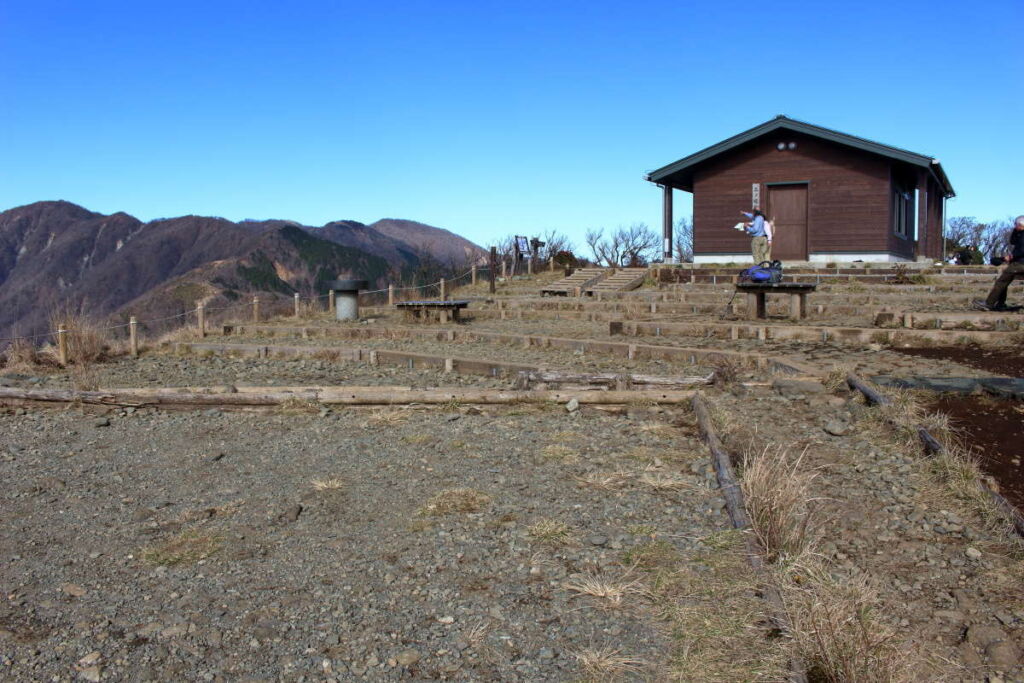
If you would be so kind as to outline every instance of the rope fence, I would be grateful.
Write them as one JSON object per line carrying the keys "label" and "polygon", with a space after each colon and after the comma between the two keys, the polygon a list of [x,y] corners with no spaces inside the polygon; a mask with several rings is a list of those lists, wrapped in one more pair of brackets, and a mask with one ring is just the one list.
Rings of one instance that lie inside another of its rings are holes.
{"label": "rope fence", "polygon": [[[58,346],[61,363],[66,365],[68,354],[68,338],[77,335],[109,332],[127,329],[132,355],[138,355],[138,327],[148,328],[175,320],[186,320],[192,316],[196,316],[196,324],[200,336],[206,336],[207,315],[242,309],[251,309],[253,321],[280,316],[293,315],[297,317],[303,312],[301,306],[304,301],[308,309],[309,303],[327,300],[333,305],[334,292],[301,298],[297,293],[291,302],[273,296],[262,301],[257,293],[252,299],[225,306],[207,307],[200,303],[195,307],[173,315],[141,320],[131,315],[128,322],[99,326],[89,322],[87,329],[77,329],[70,323],[66,326],[58,321],[56,330],[49,332],[30,335],[22,335],[0,338],[0,345],[12,345],[19,342],[33,342],[33,346],[41,340],[49,340]],[[436,290],[441,297],[446,297],[453,287],[477,283],[482,276],[486,279],[490,273],[490,265],[479,265],[451,278],[442,278],[435,282],[397,287],[390,285],[385,288],[358,292],[360,297],[387,294],[388,304],[396,301],[396,295],[404,292]],[[506,261],[502,260],[501,270],[503,274],[509,269]]]}

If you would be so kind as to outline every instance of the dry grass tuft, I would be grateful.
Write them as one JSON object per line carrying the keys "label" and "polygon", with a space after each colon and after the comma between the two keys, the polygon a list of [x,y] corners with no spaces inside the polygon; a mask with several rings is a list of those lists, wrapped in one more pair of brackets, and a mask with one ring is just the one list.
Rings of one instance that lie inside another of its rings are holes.
{"label": "dry grass tuft", "polygon": [[664,422],[644,422],[638,429],[643,435],[649,435],[662,440],[667,440],[677,436],[678,430],[671,425]]}
{"label": "dry grass tuft", "polygon": [[607,647],[602,648],[589,648],[573,653],[580,667],[587,676],[598,681],[603,681],[619,679],[623,677],[641,673],[646,665],[642,660],[627,657],[622,655],[620,650]]}
{"label": "dry grass tuft", "polygon": [[713,383],[718,386],[723,386],[733,383],[737,380],[743,365],[735,359],[731,357],[720,354],[711,354],[704,359],[704,364],[713,369]]}
{"label": "dry grass tuft", "polygon": [[809,494],[816,475],[801,471],[800,467],[806,450],[794,459],[784,448],[772,450],[767,447],[759,453],[748,449],[744,455],[741,487],[753,529],[761,542],[769,561],[799,557],[814,541],[817,527],[812,526],[813,501]]}
{"label": "dry grass tuft", "polygon": [[409,417],[409,412],[402,410],[390,410],[384,409],[382,410],[375,410],[369,417],[367,421],[367,426],[376,427],[387,427],[400,425],[408,421]]}
{"label": "dry grass tuft", "polygon": [[627,473],[620,471],[612,472],[590,472],[575,478],[579,486],[584,487],[595,488],[601,490],[614,490],[624,487],[628,482],[630,477]]}
{"label": "dry grass tuft", "polygon": [[282,402],[275,407],[275,412],[286,415],[309,414],[319,413],[321,405],[315,401],[306,400],[295,397],[291,397]]}
{"label": "dry grass tuft", "polygon": [[68,363],[73,364],[83,364],[97,362],[103,360],[109,348],[110,341],[108,331],[102,328],[98,322],[65,308],[51,313],[49,320],[56,344],[56,331],[61,328],[67,330]]}
{"label": "dry grass tuft", "polygon": [[477,512],[492,501],[491,497],[481,492],[468,488],[457,488],[442,491],[431,498],[419,512],[421,515],[440,516],[455,513],[468,513]]}
{"label": "dry grass tuft", "polygon": [[3,369],[9,372],[31,373],[47,359],[26,339],[14,339],[5,350]]}
{"label": "dry grass tuft", "polygon": [[527,534],[533,539],[539,542],[551,545],[568,545],[572,543],[574,539],[570,526],[557,520],[545,519],[541,519],[527,529]]}
{"label": "dry grass tuft", "polygon": [[678,475],[671,474],[654,471],[649,471],[640,475],[639,480],[640,483],[653,489],[658,492],[664,493],[697,488],[692,481]]}
{"label": "dry grass tuft", "polygon": [[196,530],[187,530],[162,542],[143,549],[141,559],[148,564],[168,566],[183,564],[190,564],[208,558],[220,548],[221,544],[220,538],[213,535],[203,534]]}
{"label": "dry grass tuft", "polygon": [[325,479],[314,479],[311,483],[315,491],[330,491],[343,489],[346,485],[346,481],[341,478],[329,478]]}
{"label": "dry grass tuft", "polygon": [[560,444],[552,444],[541,449],[541,455],[545,460],[554,461],[567,464],[576,462],[580,459],[578,452],[570,447]]}
{"label": "dry grass tuft", "polygon": [[846,578],[840,581],[832,577],[824,567],[813,564],[792,567],[782,581],[782,595],[789,618],[794,648],[806,666],[810,680],[885,682],[915,678],[909,674],[922,663],[896,640],[896,631],[877,617],[874,608],[877,603],[877,596],[864,577]]}
{"label": "dry grass tuft", "polygon": [[585,595],[599,599],[605,604],[612,607],[622,606],[624,600],[630,596],[642,596],[648,592],[639,579],[628,581],[621,580],[617,581],[608,579],[594,575],[586,575],[568,581],[563,585],[566,589],[581,595]]}

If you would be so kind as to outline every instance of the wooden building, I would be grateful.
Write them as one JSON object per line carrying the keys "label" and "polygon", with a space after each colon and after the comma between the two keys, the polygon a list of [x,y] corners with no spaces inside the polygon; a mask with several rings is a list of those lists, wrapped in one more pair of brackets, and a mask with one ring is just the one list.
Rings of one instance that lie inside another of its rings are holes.
{"label": "wooden building", "polygon": [[646,179],[663,187],[663,231],[666,261],[672,261],[672,189],[693,193],[694,262],[699,263],[745,262],[750,260],[750,237],[732,227],[744,218],[738,212],[759,208],[775,223],[772,257],[785,261],[838,262],[860,261],[883,262],[941,259],[943,252],[943,229],[945,218],[945,199],[954,196],[953,188],[937,159],[781,116],[647,174]]}

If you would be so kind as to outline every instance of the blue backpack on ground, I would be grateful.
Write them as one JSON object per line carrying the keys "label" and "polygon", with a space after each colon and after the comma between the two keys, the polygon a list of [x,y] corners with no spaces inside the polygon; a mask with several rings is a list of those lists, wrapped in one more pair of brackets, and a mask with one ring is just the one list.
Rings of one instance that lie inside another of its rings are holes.
{"label": "blue backpack on ground", "polygon": [[765,261],[751,267],[743,270],[739,275],[739,282],[749,282],[759,284],[772,284],[780,282],[782,278],[782,263],[778,260],[770,261]]}

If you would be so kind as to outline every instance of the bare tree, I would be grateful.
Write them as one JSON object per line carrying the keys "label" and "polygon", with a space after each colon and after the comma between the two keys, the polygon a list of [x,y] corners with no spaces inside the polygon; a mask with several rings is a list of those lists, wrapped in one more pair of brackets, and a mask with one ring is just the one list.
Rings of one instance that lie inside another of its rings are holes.
{"label": "bare tree", "polygon": [[967,247],[974,243],[976,230],[979,225],[975,217],[960,216],[958,217],[951,217],[947,220],[947,224],[945,234],[949,249],[954,251],[958,249]]}
{"label": "bare tree", "polygon": [[620,226],[606,236],[603,228],[588,229],[585,236],[585,241],[593,254],[597,263],[612,267],[627,266],[644,266],[657,255],[661,239],[644,223],[637,222],[627,226]]}
{"label": "bare tree", "polygon": [[992,222],[983,226],[977,246],[986,260],[1003,255],[1010,250],[1009,243],[1010,234],[1013,228],[1014,218],[1009,217],[1003,220]]}
{"label": "bare tree", "polygon": [[539,239],[545,243],[542,252],[539,256],[544,260],[549,260],[550,258],[563,251],[572,252],[574,248],[572,241],[563,233],[552,228],[545,231]]}
{"label": "bare tree", "polygon": [[675,225],[673,234],[675,255],[678,262],[693,262],[693,223],[691,218],[681,216]]}

